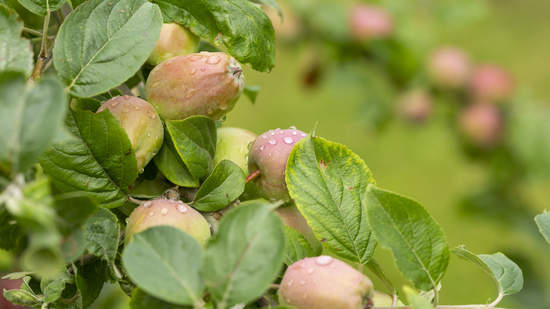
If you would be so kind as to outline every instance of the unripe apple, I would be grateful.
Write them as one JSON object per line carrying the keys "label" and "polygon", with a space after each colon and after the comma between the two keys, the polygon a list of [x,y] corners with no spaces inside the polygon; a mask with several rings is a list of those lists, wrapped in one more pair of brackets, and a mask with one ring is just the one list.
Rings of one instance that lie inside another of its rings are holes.
{"label": "unripe apple", "polygon": [[146,101],[139,98],[128,95],[114,97],[104,103],[97,111],[97,113],[101,112],[107,109],[116,117],[126,132],[134,150],[137,161],[138,171],[143,172],[144,168],[157,153],[162,145],[164,136],[164,131],[162,121],[154,107]]}
{"label": "unripe apple", "polygon": [[514,91],[514,81],[511,75],[504,69],[495,65],[481,65],[473,71],[470,83],[471,92],[475,99],[490,102],[496,102],[508,99]]}
{"label": "unripe apple", "polygon": [[366,40],[384,38],[389,36],[393,33],[394,25],[393,20],[388,12],[381,8],[365,4],[358,4],[351,9],[350,16],[351,35],[358,40]]}
{"label": "unripe apple", "polygon": [[438,85],[443,87],[457,89],[466,86],[470,76],[472,67],[469,57],[463,50],[453,47],[447,46],[436,49],[431,55],[429,61],[428,69],[432,79]]}
{"label": "unripe apple", "polygon": [[[248,160],[249,146],[257,137],[257,135],[245,129],[228,127],[222,127],[217,130],[217,146],[215,156],[213,160],[214,167],[221,161],[225,159],[232,161],[240,167],[245,175],[248,175]],[[242,201],[259,198],[253,183],[248,183],[245,188],[245,190],[239,199]]]}
{"label": "unripe apple", "polygon": [[[373,303],[375,307],[391,307],[393,302],[392,296],[386,293],[376,290],[375,289],[373,298]],[[399,307],[404,307],[405,305],[399,300],[397,300],[396,306]]]}
{"label": "unripe apple", "polygon": [[297,142],[307,135],[304,132],[297,130],[294,126],[289,129],[283,130],[280,129],[272,130],[263,134],[256,139],[251,146],[249,152],[248,169],[252,176],[256,175],[253,181],[258,193],[264,198],[271,201],[282,200],[286,202],[291,201],[285,179],[286,166],[290,152]]}
{"label": "unripe apple", "polygon": [[313,250],[315,255],[319,255],[323,252],[323,247],[320,241],[316,238],[312,228],[308,225],[306,220],[298,209],[295,204],[287,205],[277,208],[277,211],[282,218],[285,225],[290,227],[296,230],[305,237],[308,242],[311,246]]}
{"label": "unripe apple", "polygon": [[368,277],[347,264],[329,256],[318,256],[320,257],[306,258],[295,263],[288,267],[281,282],[278,294],[280,303],[296,307],[298,309],[363,309],[372,307],[372,298],[374,291],[372,282]]}
{"label": "unripe apple", "polygon": [[174,57],[161,63],[152,70],[147,80],[146,91],[148,101],[157,108],[159,114],[163,120],[178,120],[197,115],[207,116],[215,120],[219,120],[233,109],[244,88],[245,80],[240,64],[232,57],[224,53],[216,53],[203,52],[194,54]]}
{"label": "unripe apple", "polygon": [[162,26],[159,38],[152,52],[146,62],[154,66],[155,66],[164,61],[173,57],[188,54],[197,53],[200,41],[200,37],[194,34],[188,29],[176,23],[166,23]]}
{"label": "unripe apple", "polygon": [[420,123],[424,122],[428,119],[431,114],[433,107],[432,99],[430,95],[425,91],[420,89],[416,89],[408,92],[403,95],[399,100],[398,105],[399,112],[403,118],[411,122]]}
{"label": "unripe apple", "polygon": [[467,107],[462,112],[460,118],[460,127],[463,134],[469,141],[478,146],[483,147],[488,147],[492,146],[498,142],[501,136],[503,129],[503,118],[497,106],[487,103],[476,103]]}
{"label": "unripe apple", "polygon": [[205,218],[196,210],[182,202],[169,199],[157,199],[144,202],[132,212],[128,219],[125,237],[125,244],[128,244],[131,239],[133,234],[138,233],[148,228],[156,226],[165,225],[172,226],[181,230],[187,233],[197,240],[203,246],[211,236],[210,228]]}

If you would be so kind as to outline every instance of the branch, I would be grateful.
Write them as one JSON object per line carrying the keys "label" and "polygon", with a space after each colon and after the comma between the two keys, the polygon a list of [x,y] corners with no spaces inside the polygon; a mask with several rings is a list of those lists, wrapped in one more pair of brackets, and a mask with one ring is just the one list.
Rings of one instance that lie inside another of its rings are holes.
{"label": "branch", "polygon": [[41,50],[39,55],[33,72],[29,81],[31,84],[40,79],[45,68],[47,64],[51,58],[49,51],[48,42],[48,36],[47,36],[50,18],[50,13],[49,8],[44,19],[44,25],[42,35],[42,39]]}

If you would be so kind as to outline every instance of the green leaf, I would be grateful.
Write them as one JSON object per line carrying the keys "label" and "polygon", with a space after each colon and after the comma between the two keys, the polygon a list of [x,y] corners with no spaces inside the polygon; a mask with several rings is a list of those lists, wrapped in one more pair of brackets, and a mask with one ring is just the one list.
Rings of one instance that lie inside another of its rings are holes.
{"label": "green leaf", "polygon": [[317,239],[326,239],[323,245],[328,249],[338,255],[351,261],[363,264],[367,263],[373,255],[376,245],[376,241],[367,222],[363,196],[368,185],[375,182],[370,171],[364,161],[346,147],[340,144],[334,143],[318,137],[314,137],[310,134],[298,142],[290,153],[287,165],[286,179],[291,197],[294,199],[298,208],[314,231]]}
{"label": "green leaf", "polygon": [[71,133],[76,136],[77,140],[56,144],[42,156],[39,160],[46,174],[50,176],[55,186],[63,192],[81,191],[88,192],[98,201],[100,206],[107,208],[118,207],[126,201],[130,186],[137,177],[137,161],[133,151],[131,143],[126,134],[114,115],[109,112],[104,112],[97,114],[87,111],[76,112],[71,110],[67,120],[67,125]]}
{"label": "green leaf", "polygon": [[247,96],[252,103],[253,104],[255,104],[257,96],[261,88],[260,86],[245,86],[243,92],[243,94]]}
{"label": "green leaf", "polygon": [[405,277],[413,282],[416,287],[425,291],[435,288],[443,276],[448,265],[450,254],[443,230],[429,214],[424,207],[415,201],[392,192],[380,189],[371,184],[367,189],[366,200],[366,207],[368,214],[368,221],[377,240],[382,247],[391,249],[398,268]]}
{"label": "green leaf", "polygon": [[72,100],[71,104],[71,108],[76,111],[82,111],[86,110],[91,111],[95,113],[100,107],[102,103],[98,100],[91,98],[77,98]]}
{"label": "green leaf", "polygon": [[73,192],[65,194],[59,195],[55,197],[55,205],[54,207],[57,212],[57,219],[58,223],[57,225],[63,235],[67,236],[71,234],[75,229],[80,228],[84,221],[98,210],[98,205],[94,198],[88,194],[80,192]]}
{"label": "green leaf", "polygon": [[271,70],[275,64],[275,38],[274,31],[271,21],[259,6],[246,0],[235,0],[231,1],[217,0],[191,1],[165,0],[153,0],[160,8],[163,13],[164,22],[175,22],[185,25],[198,35],[216,43],[221,41],[227,48],[230,54],[242,63],[251,65],[254,70],[265,72]]}
{"label": "green leaf", "polygon": [[21,37],[21,32],[23,27],[23,23],[15,11],[4,4],[0,4],[0,36],[3,40],[0,40],[0,72],[18,72],[23,74],[27,77],[31,75],[33,68],[33,54],[30,41]]}
{"label": "green leaf", "polygon": [[162,23],[162,17],[157,6],[145,0],[91,0],[82,4],[66,18],[59,31],[53,53],[55,68],[67,86],[68,91],[75,97],[90,97],[104,92],[121,84],[136,73],[146,60],[153,49],[159,36]]}
{"label": "green leaf", "polygon": [[281,219],[272,211],[273,205],[265,202],[257,201],[248,201],[235,208],[222,217],[217,234],[207,244],[203,271],[209,291],[218,304],[218,308],[223,308],[255,299],[268,289],[270,283],[277,277],[282,265],[285,243]]}
{"label": "green leaf", "polygon": [[201,273],[203,251],[200,245],[194,238],[182,231],[170,226],[156,226],[134,235],[133,239],[125,249],[122,258],[123,264],[130,277],[138,286],[149,294],[162,300],[179,305],[192,305],[201,301],[204,283]]}
{"label": "green leaf", "polygon": [[62,122],[65,112],[67,99],[60,84],[54,80],[45,78],[32,86],[27,86],[27,81],[22,75],[10,73],[2,73],[0,77],[0,107],[2,111],[0,115],[0,162],[0,169],[8,174],[10,170],[12,174],[24,171],[44,152],[54,137]]}
{"label": "green leaf", "polygon": [[68,2],[73,10],[75,9],[85,2],[87,1],[85,0],[68,0]]}
{"label": "green leaf", "polygon": [[131,309],[153,309],[151,308],[158,309],[190,309],[193,307],[184,306],[186,307],[175,305],[168,303],[149,295],[139,288],[137,288],[132,292],[132,297],[129,304]]}
{"label": "green leaf", "polygon": [[215,123],[212,119],[204,116],[194,116],[181,120],[170,120],[166,121],[166,126],[172,138],[175,148],[183,161],[188,168],[193,177],[200,179],[206,179],[212,173],[213,165],[212,161],[215,155],[217,134]]}
{"label": "green leaf", "polygon": [[12,215],[4,208],[0,210],[0,249],[5,250],[11,250],[17,247],[20,239],[24,235],[24,231],[20,225]]}
{"label": "green leaf", "polygon": [[200,185],[199,179],[193,177],[191,173],[181,158],[174,146],[172,139],[168,130],[164,130],[164,142],[160,150],[157,155],[153,157],[154,163],[165,177],[174,184],[184,187],[194,188],[198,188]]}
{"label": "green leaf", "polygon": [[434,308],[431,303],[427,300],[421,297],[417,294],[415,290],[408,286],[403,286],[403,290],[407,298],[411,304],[411,309],[432,309]]}
{"label": "green leaf", "polygon": [[44,295],[43,298],[43,302],[50,303],[55,301],[61,297],[61,295],[67,284],[74,284],[75,280],[74,276],[69,274],[65,271],[63,271],[56,276],[52,278],[42,279],[41,284],[40,282],[41,289]]}
{"label": "green leaf", "polygon": [[285,264],[289,266],[298,261],[307,257],[312,257],[316,256],[311,246],[304,236],[294,229],[288,226],[284,226],[284,230],[286,238],[285,252],[283,260]]}
{"label": "green leaf", "polygon": [[107,209],[100,208],[98,212],[87,220],[84,225],[86,232],[86,247],[90,253],[112,264],[116,257],[119,239],[120,228],[116,216]]}
{"label": "green leaf", "polygon": [[452,252],[459,257],[475,264],[485,271],[494,280],[498,287],[499,295],[511,295],[520,291],[523,286],[523,275],[521,270],[518,265],[501,253],[497,253],[490,255],[482,254],[476,255],[465,249],[464,244],[453,249]]}
{"label": "green leaf", "polygon": [[67,0],[18,0],[20,4],[33,13],[38,15],[45,16],[48,12],[52,12],[60,9]]}
{"label": "green leaf", "polygon": [[3,295],[7,300],[16,305],[27,306],[36,306],[42,303],[40,299],[28,292],[23,290],[5,290],[4,288]]}
{"label": "green leaf", "polygon": [[81,296],[82,306],[80,309],[85,309],[91,306],[99,296],[105,282],[105,268],[108,266],[101,260],[94,261],[95,262],[78,267],[76,270],[75,278],[76,284]]}
{"label": "green leaf", "polygon": [[16,280],[21,279],[30,275],[34,273],[32,272],[28,272],[24,271],[22,272],[18,272],[10,273],[0,278],[3,279]]}
{"label": "green leaf", "polygon": [[536,223],[541,233],[550,244],[550,211],[549,213],[546,209],[542,214],[537,215],[535,218]]}
{"label": "green leaf", "polygon": [[245,177],[241,168],[236,164],[229,160],[222,160],[215,168],[211,175],[206,179],[200,188],[192,204],[193,207],[200,211],[205,211],[210,212],[222,209],[234,200],[236,199],[243,193],[245,184]]}

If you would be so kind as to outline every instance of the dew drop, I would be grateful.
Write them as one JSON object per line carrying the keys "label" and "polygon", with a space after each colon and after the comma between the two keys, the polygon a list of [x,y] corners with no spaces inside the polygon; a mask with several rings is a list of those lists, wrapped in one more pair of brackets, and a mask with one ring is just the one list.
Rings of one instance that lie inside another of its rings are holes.
{"label": "dew drop", "polygon": [[204,68],[199,69],[203,72],[207,69],[205,68]]}
{"label": "dew drop", "polygon": [[218,64],[221,60],[221,58],[219,56],[215,55],[213,56],[211,56],[207,58],[206,63],[209,64]]}
{"label": "dew drop", "polygon": [[173,61],[171,60],[167,61],[166,60],[165,66],[170,66],[171,65]]}
{"label": "dew drop", "polygon": [[197,69],[196,68],[192,68],[187,72],[191,75],[194,75],[196,73]]}
{"label": "dew drop", "polygon": [[305,280],[303,280],[298,283],[303,286],[304,285],[308,282]]}
{"label": "dew drop", "polygon": [[123,108],[121,111],[124,113],[128,113],[129,111],[129,109],[127,108]]}
{"label": "dew drop", "polygon": [[299,134],[303,137],[307,136],[307,134],[303,133],[301,134]]}
{"label": "dew drop", "polygon": [[130,107],[130,103],[126,102],[124,104],[125,107]]}
{"label": "dew drop", "polygon": [[157,81],[158,82],[154,82],[152,85],[153,88],[155,88],[161,83]]}
{"label": "dew drop", "polygon": [[296,127],[294,126],[290,126],[289,129],[294,130],[296,130]]}
{"label": "dew drop", "polygon": [[220,103],[218,107],[222,110],[227,110],[227,109],[229,106],[229,104],[225,103]]}
{"label": "dew drop", "polygon": [[260,151],[261,149],[262,151],[265,149],[265,145],[262,144],[260,147]]}
{"label": "dew drop", "polygon": [[141,108],[139,106],[135,105],[133,105],[134,110],[141,110]]}
{"label": "dew drop", "polygon": [[143,173],[144,172],[144,168],[141,168],[139,171],[139,173]]}
{"label": "dew drop", "polygon": [[213,109],[209,108],[208,110],[207,108],[207,113],[208,115],[212,115],[213,113]]}
{"label": "dew drop", "polygon": [[295,131],[292,132],[293,135],[297,135],[297,132]]}
{"label": "dew drop", "polygon": [[272,139],[268,141],[271,145],[276,145],[277,143],[278,142],[274,139]]}
{"label": "dew drop", "polygon": [[111,105],[112,107],[116,107],[120,104],[119,103],[118,101],[114,101]]}
{"label": "dew drop", "polygon": [[219,119],[219,122],[224,122],[226,119],[226,115],[223,116],[223,117]]}
{"label": "dew drop", "polygon": [[148,111],[148,115],[151,119],[155,119],[156,117],[155,113],[151,110]]}
{"label": "dew drop", "polygon": [[130,95],[125,95],[122,97],[126,100],[130,99]]}
{"label": "dew drop", "polygon": [[308,293],[307,292],[303,294],[302,298],[305,299],[307,298]]}
{"label": "dew drop", "polygon": [[187,208],[186,206],[182,204],[178,204],[176,207],[176,208],[179,212],[183,213],[187,212]]}
{"label": "dew drop", "polygon": [[154,210],[153,212],[152,210],[149,214],[149,217],[153,217],[155,214]]}
{"label": "dew drop", "polygon": [[284,131],[281,130],[280,133],[281,135],[284,134]]}
{"label": "dew drop", "polygon": [[146,125],[145,120],[144,118],[141,118],[140,123],[145,126]]}
{"label": "dew drop", "polygon": [[283,142],[287,144],[291,144],[293,143],[293,139],[290,137],[284,137],[283,141],[285,141]]}
{"label": "dew drop", "polygon": [[274,131],[271,131],[270,133],[273,137],[276,133]]}
{"label": "dew drop", "polygon": [[263,138],[266,139],[269,137],[266,135],[262,135]]}
{"label": "dew drop", "polygon": [[130,219],[128,216],[125,220],[125,221],[127,225],[130,221]]}
{"label": "dew drop", "polygon": [[148,202],[143,203],[144,208],[150,208],[153,204],[154,203],[150,201],[146,201]]}
{"label": "dew drop", "polygon": [[162,207],[161,214],[164,216],[168,214],[168,209],[164,207],[163,209]]}
{"label": "dew drop", "polygon": [[316,270],[313,268],[311,268],[307,270],[307,274],[311,274]]}
{"label": "dew drop", "polygon": [[333,258],[330,256],[323,255],[325,256],[320,256],[316,258],[316,264],[318,265],[325,266],[329,264],[333,261]]}
{"label": "dew drop", "polygon": [[155,135],[155,138],[157,141],[159,137],[157,136],[159,135]]}
{"label": "dew drop", "polygon": [[293,285],[294,281],[294,279],[292,279],[287,283],[287,287],[288,285],[289,287]]}
{"label": "dew drop", "polygon": [[149,131],[148,130],[147,136],[150,137],[151,136],[151,132]]}
{"label": "dew drop", "polygon": [[270,158],[272,155],[271,151],[269,154]]}

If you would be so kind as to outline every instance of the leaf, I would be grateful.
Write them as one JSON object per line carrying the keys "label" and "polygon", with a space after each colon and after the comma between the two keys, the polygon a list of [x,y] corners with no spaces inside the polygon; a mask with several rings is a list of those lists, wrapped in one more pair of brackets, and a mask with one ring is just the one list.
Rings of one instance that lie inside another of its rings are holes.
{"label": "leaf", "polygon": [[48,78],[44,78],[32,86],[27,86],[27,81],[22,75],[10,73],[2,73],[0,79],[0,125],[0,170],[4,170],[6,174],[10,173],[15,174],[23,171],[36,161],[39,156],[44,152],[54,137],[59,128],[65,114],[67,98],[58,82]]}
{"label": "leaf", "polygon": [[245,86],[243,92],[243,94],[247,96],[252,103],[253,104],[255,104],[257,96],[261,88],[260,86]]}
{"label": "leaf", "polygon": [[162,300],[179,305],[192,305],[201,301],[204,283],[201,273],[203,251],[200,244],[190,235],[180,230],[170,226],[158,226],[147,229],[139,234],[134,234],[132,240],[124,250],[122,258],[123,264],[131,279],[142,289],[149,294]]}
{"label": "leaf", "polygon": [[366,207],[368,214],[368,221],[377,240],[382,247],[391,249],[398,268],[405,277],[413,282],[420,289],[426,291],[435,288],[443,276],[448,265],[450,254],[443,230],[429,214],[424,207],[415,201],[397,194],[377,188],[373,184],[367,188],[366,201]]}
{"label": "leaf", "polygon": [[203,270],[207,285],[212,296],[218,304],[217,308],[223,308],[255,299],[268,289],[270,283],[277,277],[282,265],[285,243],[281,219],[272,210],[275,205],[259,201],[248,201],[235,208],[223,216],[218,227],[218,233],[207,243],[204,265],[208,265]]}
{"label": "leaf", "polygon": [[158,4],[163,14],[164,22],[176,22],[184,25],[196,34],[216,43],[222,42],[227,48],[229,53],[242,63],[250,64],[254,70],[265,72],[269,71],[275,66],[275,38],[274,31],[271,21],[259,6],[246,0],[235,0],[231,1],[217,0],[191,1],[165,0],[153,0],[154,3]]}
{"label": "leaf", "polygon": [[411,304],[411,309],[432,309],[434,308],[429,301],[421,297],[417,294],[415,290],[408,286],[403,286],[403,290],[407,298]]}
{"label": "leaf", "polygon": [[20,4],[33,13],[37,15],[43,16],[47,15],[48,12],[52,12],[60,9],[67,0],[18,0]]}
{"label": "leaf", "polygon": [[211,175],[206,179],[200,188],[192,204],[193,207],[200,211],[212,212],[222,209],[234,200],[236,199],[243,193],[245,184],[245,177],[241,168],[236,164],[229,160],[222,160],[215,168]]}
{"label": "leaf", "polygon": [[86,247],[89,252],[111,264],[114,262],[117,252],[119,241],[119,234],[120,230],[116,216],[107,209],[100,208],[97,213],[88,219],[84,225],[86,232]]}
{"label": "leaf", "polygon": [[497,253],[490,255],[482,254],[476,255],[465,249],[464,244],[453,249],[452,252],[459,257],[475,264],[485,271],[486,273],[490,275],[497,285],[499,295],[511,295],[520,291],[523,286],[523,275],[521,270],[518,265],[509,259],[502,253]]}
{"label": "leaf", "polygon": [[546,209],[542,214],[537,215],[535,218],[536,223],[541,233],[547,241],[548,242],[550,243],[550,211],[549,213]]}
{"label": "leaf", "polygon": [[10,273],[0,278],[3,279],[16,280],[21,279],[30,275],[34,273],[32,272],[28,272],[24,271],[22,272],[18,272]]}
{"label": "leaf", "polygon": [[20,225],[12,215],[4,208],[0,210],[0,249],[5,250],[11,250],[17,247],[20,239],[24,235],[24,231]]}
{"label": "leaf", "polygon": [[292,228],[287,226],[283,226],[286,238],[286,242],[283,261],[288,266],[289,266],[298,261],[307,257],[312,257],[316,256],[311,246],[304,236],[296,230]]}
{"label": "leaf", "polygon": [[166,126],[172,138],[175,148],[183,161],[188,168],[193,177],[200,179],[205,179],[211,174],[213,167],[212,161],[215,155],[217,134],[215,123],[212,119],[204,116],[194,116],[181,120],[170,120],[166,121]]}
{"label": "leaf", "polygon": [[71,232],[80,227],[90,216],[98,211],[98,205],[94,198],[88,194],[80,192],[72,192],[70,193],[55,196],[55,205],[54,207],[57,212],[57,226],[63,235],[67,236],[71,234]]}
{"label": "leaf", "polygon": [[91,98],[76,98],[71,101],[71,108],[76,111],[82,111],[86,110],[91,111],[95,113],[100,107],[102,103],[98,100]]}
{"label": "leaf", "polygon": [[42,303],[40,299],[28,292],[23,290],[7,290],[3,289],[3,295],[7,300],[16,305],[27,306],[36,306]]}
{"label": "leaf", "polygon": [[66,271],[63,271],[56,276],[52,278],[42,279],[41,284],[40,282],[41,289],[44,295],[43,298],[43,302],[50,303],[55,301],[60,298],[62,293],[66,286],[66,284],[73,284],[75,279],[73,275],[68,274]]}
{"label": "leaf", "polygon": [[184,306],[186,307],[175,305],[168,303],[149,295],[139,288],[137,288],[132,292],[132,297],[129,304],[131,309],[153,309],[151,308],[158,309],[190,309],[193,307]]}
{"label": "leaf", "polygon": [[160,150],[157,155],[153,157],[154,163],[165,177],[174,184],[184,187],[193,188],[197,188],[200,186],[199,179],[193,177],[175,148],[172,139],[168,130],[164,130],[164,142]]}
{"label": "leaf", "polygon": [[82,307],[79,309],[85,309],[91,306],[99,296],[105,282],[105,268],[108,266],[101,260],[94,261],[95,262],[81,266],[76,269],[75,279],[76,285],[79,291],[82,298]]}
{"label": "leaf", "polygon": [[162,25],[162,18],[157,6],[145,0],[91,0],[82,4],[66,18],[65,22],[61,25],[53,52],[54,65],[59,75],[65,83],[70,94],[77,97],[90,97],[104,92],[121,84],[136,73],[152,51],[158,39]]}
{"label": "leaf", "polygon": [[0,40],[0,72],[17,72],[22,73],[26,77],[30,76],[33,69],[33,54],[30,41],[21,37],[21,32],[23,27],[23,23],[20,19],[16,11],[3,4],[0,4],[0,36],[3,40]]}
{"label": "leaf", "polygon": [[368,184],[375,183],[370,171],[363,161],[346,147],[340,144],[334,143],[318,137],[314,137],[310,134],[298,142],[290,153],[287,165],[286,179],[291,197],[294,199],[298,208],[314,231],[317,239],[326,239],[323,245],[328,249],[338,255],[351,261],[363,264],[367,263],[373,255],[376,245],[376,241],[367,222],[363,196]]}
{"label": "leaf", "polygon": [[43,155],[39,160],[46,174],[50,176],[56,188],[64,192],[82,191],[87,192],[95,198],[101,207],[110,208],[118,207],[126,201],[130,186],[137,177],[137,161],[130,142],[124,130],[118,122],[115,116],[109,112],[104,112],[97,114],[87,111],[76,112],[71,110],[67,120],[67,125],[71,133],[76,136],[77,140],[56,144]]}

